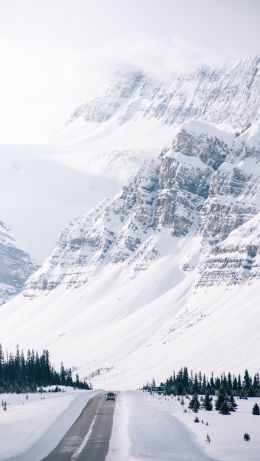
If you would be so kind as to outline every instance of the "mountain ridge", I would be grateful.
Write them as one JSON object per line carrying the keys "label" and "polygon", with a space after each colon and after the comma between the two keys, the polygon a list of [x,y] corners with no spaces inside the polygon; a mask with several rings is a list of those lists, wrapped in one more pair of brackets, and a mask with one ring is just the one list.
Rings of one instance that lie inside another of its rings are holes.
{"label": "mountain ridge", "polygon": [[[115,116],[119,116],[119,124],[123,124],[135,117],[148,117],[160,119],[163,123],[171,125],[182,124],[186,121],[200,118],[211,123],[221,124],[226,120],[233,129],[246,129],[250,123],[256,122],[259,118],[259,91],[260,79],[259,74],[260,56],[256,55],[251,58],[216,67],[201,67],[193,71],[176,73],[168,83],[154,80],[142,72],[130,72],[116,74],[110,85],[98,96],[76,109],[68,121],[67,125],[82,117],[85,122],[104,122]],[[229,98],[233,99],[232,104]]]}
{"label": "mountain ridge", "polygon": [[[163,228],[169,227],[173,236],[185,236],[194,227],[193,234],[201,236],[211,247],[224,240],[232,231],[251,219],[259,210],[259,203],[256,196],[259,192],[258,182],[260,174],[260,151],[247,147],[244,143],[238,144],[235,140],[230,146],[215,135],[202,133],[209,125],[195,123],[196,132],[192,123],[188,130],[187,125],[181,129],[169,149],[162,152],[157,160],[152,160],[150,164],[142,167],[114,199],[104,202],[81,218],[77,218],[61,235],[57,248],[43,268],[28,281],[25,288],[29,292],[32,286],[37,286],[37,278],[40,274],[39,286],[52,289],[67,279],[68,286],[79,286],[87,282],[89,277],[93,277],[103,264],[125,262],[137,252],[151,234]],[[254,173],[248,170],[248,166],[254,162]],[[48,282],[48,271],[50,271],[50,279],[54,282]],[[63,274],[63,267],[67,268]]]}

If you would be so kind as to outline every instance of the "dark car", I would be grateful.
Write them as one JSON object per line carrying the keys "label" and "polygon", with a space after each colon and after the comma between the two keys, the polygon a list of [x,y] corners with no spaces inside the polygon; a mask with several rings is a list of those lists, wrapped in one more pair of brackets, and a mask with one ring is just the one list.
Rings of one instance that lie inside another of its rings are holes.
{"label": "dark car", "polygon": [[116,394],[113,392],[109,392],[106,394],[106,398],[107,402],[109,400],[115,401],[116,397]]}

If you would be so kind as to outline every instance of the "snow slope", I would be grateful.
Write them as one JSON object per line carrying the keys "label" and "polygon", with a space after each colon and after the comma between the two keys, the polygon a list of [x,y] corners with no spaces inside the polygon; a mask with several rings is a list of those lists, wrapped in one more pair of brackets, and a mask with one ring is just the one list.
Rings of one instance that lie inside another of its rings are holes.
{"label": "snow slope", "polygon": [[164,254],[136,277],[131,278],[118,266],[109,266],[87,284],[79,288],[71,288],[66,290],[62,287],[57,288],[48,294],[43,293],[32,300],[21,295],[0,308],[0,333],[4,345],[10,348],[17,343],[24,347],[48,347],[57,364],[63,358],[65,349],[67,361],[79,369],[81,376],[85,376],[98,386],[120,388],[136,387],[153,378],[165,379],[172,370],[186,365],[195,370],[201,369],[209,374],[213,370],[220,372],[224,370],[243,371],[246,367],[253,371],[259,370],[258,356],[255,352],[259,347],[259,292],[257,280],[246,285],[196,288],[196,271],[185,273],[181,267],[188,257],[194,262],[200,258],[191,240],[181,238],[172,249],[172,253]]}
{"label": "snow slope", "polygon": [[7,402],[7,412],[1,409],[0,420],[0,460],[21,461],[39,461],[53,450],[63,436],[80,414],[89,399],[96,395],[97,391],[76,391],[67,389],[65,393],[28,394],[28,401],[24,394],[16,395],[4,394],[0,394],[0,399]]}
{"label": "snow slope", "polygon": [[[224,416],[215,411],[211,412],[201,410],[197,415],[202,422],[194,424],[195,413],[191,412],[184,413],[180,402],[176,399],[154,396],[138,391],[122,392],[118,397],[116,404],[112,435],[109,450],[106,461],[144,461],[148,458],[154,461],[174,460],[178,461],[207,460],[230,461],[242,461],[246,460],[255,461],[259,460],[260,440],[259,432],[260,424],[260,417],[253,416],[251,412],[253,404],[260,401],[259,397],[243,401],[238,400],[238,411],[230,416]],[[245,442],[242,437],[246,431],[252,436],[250,442]],[[208,433],[211,439],[210,444],[205,440]],[[204,425],[208,421],[208,426]]]}

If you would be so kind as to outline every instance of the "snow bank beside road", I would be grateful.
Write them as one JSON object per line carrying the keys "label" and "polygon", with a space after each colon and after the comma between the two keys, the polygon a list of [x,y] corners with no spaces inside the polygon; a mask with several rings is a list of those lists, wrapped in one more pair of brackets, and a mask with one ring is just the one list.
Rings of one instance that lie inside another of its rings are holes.
{"label": "snow bank beside road", "polygon": [[147,393],[132,391],[127,391],[119,394],[116,404],[112,434],[108,454],[105,461],[145,461],[148,459],[152,461],[183,461],[214,461],[211,457],[206,455],[193,434],[187,427],[172,415],[168,408],[162,405],[157,399],[152,399]]}
{"label": "snow bank beside road", "polygon": [[[109,449],[106,461],[158,461],[214,461],[259,461],[260,445],[260,417],[252,415],[251,411],[254,403],[260,404],[260,398],[254,398],[246,400],[238,400],[238,411],[228,416],[220,415],[217,411],[209,412],[200,409],[198,416],[200,423],[194,423],[195,414],[191,412],[184,413],[184,409],[176,398],[154,396],[138,391],[127,391],[119,394],[116,404],[112,434]],[[243,436],[245,432],[249,432],[251,439],[248,443],[244,441]],[[205,440],[208,433],[211,439],[210,444]],[[189,401],[184,398],[186,409]]]}
{"label": "snow bank beside road", "polygon": [[0,410],[0,460],[17,461],[39,461],[53,450],[63,436],[80,414],[82,410],[87,403],[99,391],[75,391],[71,389],[63,393],[28,394],[29,397],[27,401],[25,394],[0,394],[0,400],[6,400],[8,404],[7,411]]}

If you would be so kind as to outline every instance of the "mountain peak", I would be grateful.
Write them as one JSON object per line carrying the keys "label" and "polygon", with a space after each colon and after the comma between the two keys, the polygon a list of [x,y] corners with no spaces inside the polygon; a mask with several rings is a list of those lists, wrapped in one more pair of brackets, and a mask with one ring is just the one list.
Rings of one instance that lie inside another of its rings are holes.
{"label": "mountain peak", "polygon": [[224,129],[241,131],[247,127],[249,123],[254,123],[260,116],[260,90],[259,55],[255,57],[220,67],[202,67],[194,71],[185,73],[175,73],[168,83],[157,81],[140,71],[118,72],[104,91],[75,110],[69,120],[69,124],[81,119],[86,122],[103,123],[115,118],[119,125],[137,119],[153,119],[162,124],[177,126],[195,119],[201,119],[206,122],[218,125]]}

